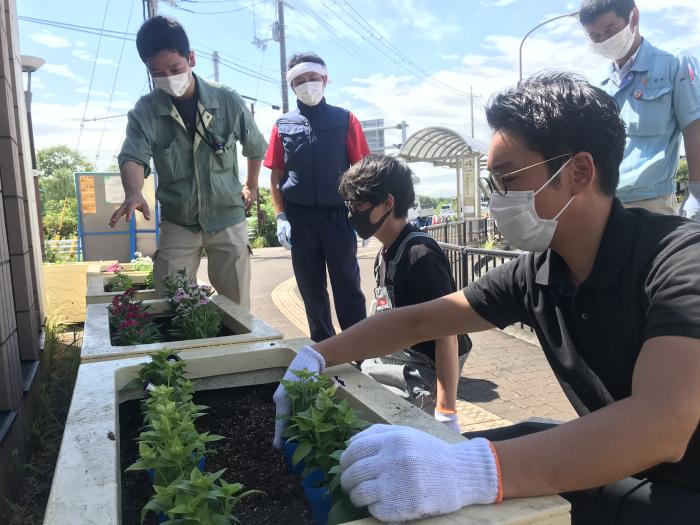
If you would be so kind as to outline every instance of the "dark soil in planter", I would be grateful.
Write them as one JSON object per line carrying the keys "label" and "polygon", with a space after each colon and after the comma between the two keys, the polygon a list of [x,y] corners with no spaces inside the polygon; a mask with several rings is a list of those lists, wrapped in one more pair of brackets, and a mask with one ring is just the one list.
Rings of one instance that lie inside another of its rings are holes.
{"label": "dark soil in planter", "polygon": [[[213,451],[206,459],[206,472],[215,472],[221,469],[227,469],[223,476],[226,481],[242,483],[246,489],[262,490],[266,495],[253,495],[242,500],[233,512],[243,525],[294,524],[314,524],[301,484],[301,478],[288,474],[283,454],[272,447],[275,411],[272,399],[276,384],[268,384],[199,392],[195,396],[195,403],[208,406],[207,415],[196,421],[198,430],[225,436],[226,439],[210,444]],[[123,472],[138,457],[137,440],[143,420],[139,400],[133,400],[120,404],[120,451],[122,491],[122,525],[140,525],[140,511],[150,498],[152,491],[145,472]],[[145,523],[148,525],[158,523],[152,514]]]}
{"label": "dark soil in planter", "polygon": [[[164,314],[162,315],[153,315],[152,320],[157,326],[160,333],[159,342],[172,342],[182,340],[170,333],[172,320],[174,316],[172,315]],[[237,334],[225,325],[223,323],[218,333],[214,337],[223,337]],[[114,332],[112,327],[110,324],[110,343],[115,346],[114,337]],[[108,314],[110,319],[112,314]]]}
{"label": "dark soil in planter", "polygon": [[[148,286],[148,285],[141,283],[143,284],[132,284],[131,288],[135,288],[139,291],[147,290],[151,290],[154,288]],[[108,293],[113,292],[112,285],[108,283],[104,285],[104,291]],[[118,292],[123,292],[123,290],[118,290]]]}

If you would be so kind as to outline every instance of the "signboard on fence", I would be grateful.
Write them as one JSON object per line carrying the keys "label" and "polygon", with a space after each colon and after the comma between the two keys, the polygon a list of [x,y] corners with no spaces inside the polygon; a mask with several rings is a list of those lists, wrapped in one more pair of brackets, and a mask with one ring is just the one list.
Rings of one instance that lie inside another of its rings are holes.
{"label": "signboard on fence", "polygon": [[466,158],[463,162],[462,167],[463,186],[462,184],[463,191],[462,218],[472,217],[479,217],[479,206],[477,182],[479,159],[477,155]]}
{"label": "signboard on fence", "polygon": [[367,120],[361,121],[361,127],[363,128],[366,139],[371,152],[380,155],[384,155],[385,143],[384,129],[379,129],[385,126],[383,117],[378,119]]}
{"label": "signboard on fence", "polygon": [[124,193],[119,173],[102,173],[84,172],[75,174],[76,193],[78,201],[78,248],[84,261],[115,260],[126,262],[131,260],[135,251],[141,252],[145,256],[153,256],[157,246],[158,211],[156,207],[154,176],[148,177],[145,181],[143,192],[151,212],[151,220],[147,221],[139,211],[135,213],[131,223],[127,223],[123,218],[113,228],[109,228],[109,221],[112,215],[124,200]]}

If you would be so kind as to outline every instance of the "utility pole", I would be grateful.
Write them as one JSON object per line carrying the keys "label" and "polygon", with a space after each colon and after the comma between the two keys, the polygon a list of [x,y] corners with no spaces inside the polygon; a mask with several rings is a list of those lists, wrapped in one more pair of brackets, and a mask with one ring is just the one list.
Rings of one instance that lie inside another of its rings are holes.
{"label": "utility pole", "polygon": [[219,83],[219,70],[220,56],[217,50],[214,50],[212,56],[214,72],[214,80]]}
{"label": "utility pole", "polygon": [[470,86],[470,104],[471,126],[471,137],[474,138],[474,101],[473,90],[473,86]]}
{"label": "utility pole", "polygon": [[156,16],[157,16],[158,12],[157,1],[159,0],[147,0],[147,13],[148,19],[150,19]]}
{"label": "utility pole", "polygon": [[278,18],[276,25],[276,31],[273,25],[273,40],[279,42],[280,46],[280,75],[282,98],[282,105],[283,113],[287,113],[289,109],[287,84],[286,77],[286,43],[284,17],[284,4],[283,0],[277,0]]}

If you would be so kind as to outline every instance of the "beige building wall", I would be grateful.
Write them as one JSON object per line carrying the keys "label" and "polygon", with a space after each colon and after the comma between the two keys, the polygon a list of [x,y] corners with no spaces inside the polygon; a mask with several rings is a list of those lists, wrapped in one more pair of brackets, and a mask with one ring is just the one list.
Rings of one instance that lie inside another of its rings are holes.
{"label": "beige building wall", "polygon": [[21,466],[27,461],[29,431],[41,376],[40,336],[43,318],[41,300],[41,258],[38,215],[31,162],[31,152],[21,66],[16,6],[16,0],[0,0],[0,501],[6,496],[10,496],[21,486],[22,474]]}

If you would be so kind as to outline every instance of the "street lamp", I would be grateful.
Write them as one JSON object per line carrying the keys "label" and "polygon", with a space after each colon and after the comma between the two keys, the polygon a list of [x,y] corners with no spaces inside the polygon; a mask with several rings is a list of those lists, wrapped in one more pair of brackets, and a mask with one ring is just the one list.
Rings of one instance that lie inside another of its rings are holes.
{"label": "street lamp", "polygon": [[28,83],[27,92],[31,94],[31,74],[37,70],[45,64],[45,60],[39,57],[32,56],[26,55],[21,55],[21,59],[22,71],[28,73]]}
{"label": "street lamp", "polygon": [[532,28],[522,39],[520,43],[519,50],[519,83],[521,82],[523,77],[522,72],[522,53],[523,45],[525,41],[528,37],[532,33],[539,28],[551,22],[565,18],[579,16],[579,11],[563,15],[562,15],[546,20]]}
{"label": "street lamp", "polygon": [[27,89],[25,92],[25,100],[27,115],[27,119],[30,143],[30,150],[33,173],[33,177],[37,212],[38,218],[41,251],[42,257],[45,256],[44,234],[41,210],[41,204],[39,190],[39,183],[37,169],[32,119],[31,114],[31,104],[32,100],[31,85],[31,74],[45,64],[45,60],[39,57],[25,55],[21,55],[21,60],[22,72],[26,72],[28,75]]}

